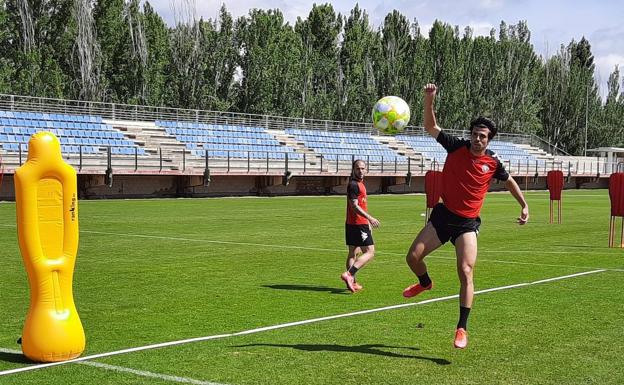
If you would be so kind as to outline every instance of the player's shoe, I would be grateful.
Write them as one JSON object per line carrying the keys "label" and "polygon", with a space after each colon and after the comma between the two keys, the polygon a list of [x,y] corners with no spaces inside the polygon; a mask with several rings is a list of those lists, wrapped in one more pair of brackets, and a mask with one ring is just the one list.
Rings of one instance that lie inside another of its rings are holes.
{"label": "player's shoe", "polygon": [[356,291],[361,291],[363,288],[363,286],[357,282],[355,282],[354,281],[353,286]]}
{"label": "player's shoe", "polygon": [[458,328],[456,331],[455,335],[454,346],[455,348],[462,349],[466,348],[468,342],[467,339],[467,333],[465,329],[463,328]]}
{"label": "player's shoe", "polygon": [[354,277],[347,271],[341,275],[341,279],[345,282],[347,287],[351,292],[355,293],[358,290],[354,287],[356,283]]}
{"label": "player's shoe", "polygon": [[423,286],[418,283],[412,285],[403,290],[403,296],[406,298],[410,298],[418,295],[424,291],[428,290],[432,290],[433,285],[432,281],[428,286]]}

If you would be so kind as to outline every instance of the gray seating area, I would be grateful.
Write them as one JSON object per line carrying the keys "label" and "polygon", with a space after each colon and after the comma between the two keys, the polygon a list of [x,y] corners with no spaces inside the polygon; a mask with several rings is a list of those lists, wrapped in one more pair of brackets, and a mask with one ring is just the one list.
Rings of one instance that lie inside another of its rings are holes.
{"label": "gray seating area", "polygon": [[145,151],[135,143],[125,138],[123,134],[102,122],[101,116],[83,115],[53,114],[34,112],[0,111],[0,143],[4,151],[11,152],[28,151],[28,139],[33,134],[40,131],[47,131],[56,135],[61,143],[61,149],[64,154],[103,154],[109,146],[113,154],[130,155],[145,155]]}
{"label": "gray seating area", "polygon": [[407,158],[397,153],[388,147],[378,142],[366,133],[360,133],[295,129],[289,128],[284,131],[293,136],[307,147],[319,155],[328,160],[349,161],[353,158],[359,158],[374,162],[381,162],[396,161],[400,163],[407,163]]}
{"label": "gray seating area", "polygon": [[254,127],[174,121],[156,120],[156,126],[164,128],[165,132],[174,137],[196,156],[205,157],[207,151],[209,157],[223,158],[260,159],[272,159],[276,160],[288,158],[293,159],[300,159],[303,154],[296,153],[293,148],[283,145],[270,134],[260,127]]}

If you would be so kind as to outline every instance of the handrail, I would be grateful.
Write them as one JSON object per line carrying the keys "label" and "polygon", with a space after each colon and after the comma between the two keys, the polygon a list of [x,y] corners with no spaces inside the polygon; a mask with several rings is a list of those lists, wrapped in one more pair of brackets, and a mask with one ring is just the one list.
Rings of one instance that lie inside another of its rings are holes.
{"label": "handrail", "polygon": [[[214,124],[251,126],[282,130],[288,128],[307,129],[327,131],[341,131],[365,133],[381,136],[385,135],[367,122],[351,122],[290,117],[273,115],[204,110],[105,102],[64,99],[4,94],[0,94],[0,109],[14,111],[98,115],[106,119],[138,121],[170,120]],[[536,141],[543,150],[546,145],[549,153],[556,151],[560,154],[570,155],[565,151],[532,134],[499,133],[497,139],[515,143],[532,144]],[[424,128],[419,126],[408,126],[404,133],[408,135],[426,135]],[[450,130],[445,130],[454,135],[467,137],[467,130]]]}

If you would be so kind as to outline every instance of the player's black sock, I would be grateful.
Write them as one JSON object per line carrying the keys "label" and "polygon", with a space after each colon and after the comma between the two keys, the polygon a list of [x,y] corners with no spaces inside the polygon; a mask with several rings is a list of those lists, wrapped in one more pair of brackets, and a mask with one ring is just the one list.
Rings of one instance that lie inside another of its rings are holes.
{"label": "player's black sock", "polygon": [[460,306],[460,315],[458,325],[457,323],[457,328],[462,328],[466,330],[467,328],[467,322],[468,318],[471,308],[464,307]]}
{"label": "player's black sock", "polygon": [[431,283],[432,282],[427,272],[426,271],[423,275],[417,276],[419,280],[420,285],[424,287],[428,287]]}
{"label": "player's black sock", "polygon": [[353,276],[355,276],[355,275],[359,269],[353,265],[349,268],[348,272]]}

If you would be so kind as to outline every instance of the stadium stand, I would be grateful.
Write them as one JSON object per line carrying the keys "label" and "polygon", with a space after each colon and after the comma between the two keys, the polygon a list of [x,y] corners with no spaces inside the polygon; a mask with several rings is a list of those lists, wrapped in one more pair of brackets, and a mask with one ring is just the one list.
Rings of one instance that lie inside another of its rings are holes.
{"label": "stadium stand", "polygon": [[302,155],[295,152],[293,148],[283,145],[261,127],[251,127],[197,123],[189,122],[165,121],[156,120],[156,126],[164,128],[166,133],[173,136],[187,148],[194,156],[205,157],[206,153],[211,157],[222,158],[230,157],[234,158],[271,159],[283,159],[287,156],[291,159],[299,159]]}
{"label": "stadium stand", "polygon": [[328,160],[350,161],[354,158],[360,158],[365,159],[371,162],[392,161],[397,161],[404,164],[407,160],[406,157],[397,153],[397,152],[375,140],[371,135],[363,133],[356,133],[295,129],[290,128],[285,130],[286,133],[292,135],[306,147],[321,155]]}
{"label": "stadium stand", "polygon": [[105,124],[100,116],[85,115],[51,114],[36,112],[0,111],[0,142],[4,151],[11,152],[27,151],[29,137],[36,132],[44,130],[54,133],[59,139],[63,153],[68,154],[82,153],[87,154],[99,154],[110,146],[112,154],[139,155],[145,155],[145,151],[135,143],[129,140],[120,132]]}

